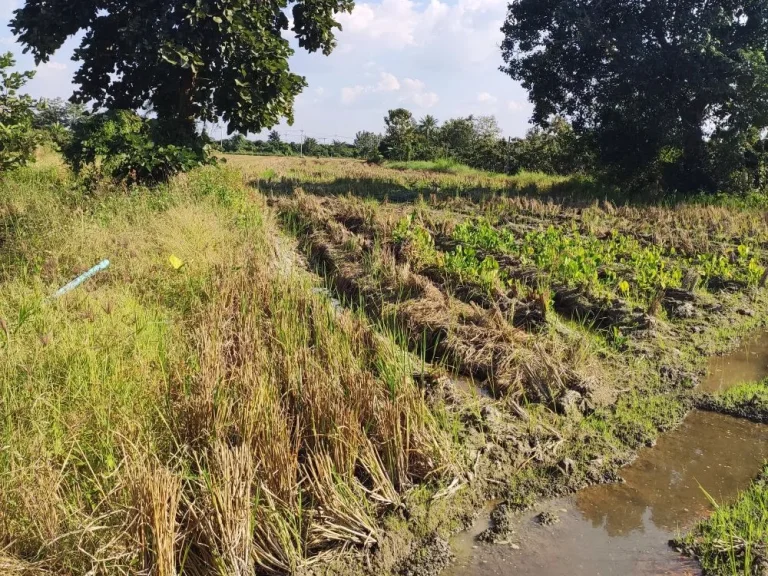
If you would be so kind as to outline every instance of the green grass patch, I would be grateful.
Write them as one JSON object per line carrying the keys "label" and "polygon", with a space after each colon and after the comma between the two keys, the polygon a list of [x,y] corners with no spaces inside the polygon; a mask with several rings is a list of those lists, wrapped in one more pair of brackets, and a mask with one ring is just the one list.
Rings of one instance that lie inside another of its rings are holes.
{"label": "green grass patch", "polygon": [[706,574],[713,576],[727,576],[763,574],[768,561],[768,467],[765,467],[760,477],[731,505],[721,506],[712,500],[715,510],[711,517],[700,523],[685,537],[678,544],[690,554],[698,558]]}
{"label": "green grass patch", "polygon": [[385,163],[386,167],[399,170],[419,170],[437,172],[448,174],[461,175],[471,175],[496,178],[505,178],[506,174],[485,171],[476,169],[463,164],[454,159],[448,158],[443,158],[430,161],[390,161]]}
{"label": "green grass patch", "polygon": [[704,397],[701,401],[702,408],[745,418],[759,422],[768,423],[768,379],[740,384],[716,395]]}

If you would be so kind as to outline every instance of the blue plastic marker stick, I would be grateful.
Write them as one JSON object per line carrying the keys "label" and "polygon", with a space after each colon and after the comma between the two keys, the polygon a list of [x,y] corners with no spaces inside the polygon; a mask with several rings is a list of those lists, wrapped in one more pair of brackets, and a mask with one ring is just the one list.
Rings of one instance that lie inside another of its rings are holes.
{"label": "blue plastic marker stick", "polygon": [[59,289],[52,297],[55,299],[71,291],[96,274],[108,268],[110,264],[110,260],[104,260],[89,270]]}

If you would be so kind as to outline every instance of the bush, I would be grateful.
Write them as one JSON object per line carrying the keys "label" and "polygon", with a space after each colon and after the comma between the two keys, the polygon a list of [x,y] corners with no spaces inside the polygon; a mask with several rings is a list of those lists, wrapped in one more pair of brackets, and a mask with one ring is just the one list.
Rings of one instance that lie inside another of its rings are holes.
{"label": "bush", "polygon": [[190,146],[163,143],[161,128],[155,120],[145,120],[132,111],[118,110],[87,117],[75,127],[71,141],[61,146],[66,161],[78,175],[86,169],[129,183],[156,184],[167,180],[176,173],[185,172],[202,165],[213,163],[209,146],[202,143],[202,139]]}
{"label": "bush", "polygon": [[0,56],[0,173],[26,164],[32,159],[39,140],[38,135],[32,130],[33,112],[34,101],[28,95],[18,95],[18,91],[30,79],[34,77],[34,72],[9,72],[8,70],[15,66],[15,60],[10,52]]}
{"label": "bush", "polygon": [[380,165],[384,163],[385,158],[378,149],[371,151],[366,160],[367,163],[370,164]]}

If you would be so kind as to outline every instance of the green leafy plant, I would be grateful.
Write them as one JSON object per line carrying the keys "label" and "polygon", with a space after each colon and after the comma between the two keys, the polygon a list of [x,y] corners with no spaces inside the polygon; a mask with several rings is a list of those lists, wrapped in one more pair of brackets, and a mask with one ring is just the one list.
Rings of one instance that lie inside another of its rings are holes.
{"label": "green leafy plant", "polygon": [[[572,230],[551,226],[545,230],[534,230],[518,238],[508,229],[496,227],[484,219],[474,219],[458,224],[453,233],[453,239],[465,246],[493,253],[512,255],[519,258],[522,264],[530,264],[552,275],[554,279],[572,286],[580,286],[609,296],[617,293],[626,298],[632,296],[642,301],[647,301],[653,298],[659,289],[680,286],[683,274],[679,262],[658,246],[642,246],[634,239],[614,231],[604,239]],[[618,267],[629,268],[629,277],[619,280]]]}
{"label": "green leafy plant", "polygon": [[34,158],[34,153],[40,137],[32,130],[33,112],[34,101],[27,95],[19,95],[18,91],[34,76],[34,72],[9,72],[15,65],[15,61],[11,53],[0,55],[0,173],[26,164]]}
{"label": "green leafy plant", "polygon": [[163,136],[158,134],[160,126],[154,121],[146,120],[129,111],[115,111],[91,116],[78,124],[74,131],[72,140],[62,150],[66,160],[77,174],[87,167],[91,170],[105,174],[119,181],[150,184],[164,181],[176,174],[212,162],[208,147],[199,142],[189,147],[156,143]]}
{"label": "green leafy plant", "polygon": [[456,275],[462,282],[467,280],[481,285],[485,290],[490,290],[506,278],[500,272],[499,263],[490,255],[480,260],[473,248],[459,245],[454,251],[446,253],[439,259],[447,272]]}

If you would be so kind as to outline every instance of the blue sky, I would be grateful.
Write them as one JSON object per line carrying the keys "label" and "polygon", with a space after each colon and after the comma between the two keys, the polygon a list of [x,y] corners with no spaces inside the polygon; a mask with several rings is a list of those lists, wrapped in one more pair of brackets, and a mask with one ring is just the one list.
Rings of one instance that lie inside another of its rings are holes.
{"label": "blue sky", "polygon": [[[376,2],[357,2],[354,12],[338,16],[344,30],[338,34],[338,47],[331,55],[309,54],[298,48],[291,61],[291,69],[307,78],[309,86],[296,101],[294,125],[276,127],[291,140],[299,139],[299,130],[312,137],[350,140],[358,130],[383,131],[383,116],[388,109],[402,106],[411,110],[417,118],[430,113],[440,120],[472,114],[494,114],[506,136],[521,136],[527,131],[531,108],[524,89],[497,69],[502,63],[499,46],[502,39],[500,28],[505,17],[507,0],[455,0],[445,1],[381,0]],[[37,76],[27,87],[33,97],[69,97],[73,89],[71,78],[77,64],[69,60],[76,42],[70,40],[50,61],[37,69]],[[19,69],[34,69],[34,63],[30,56],[22,54],[7,25],[13,11],[23,0],[0,0],[0,22],[6,23],[0,30],[0,51],[12,51],[17,56]]]}

